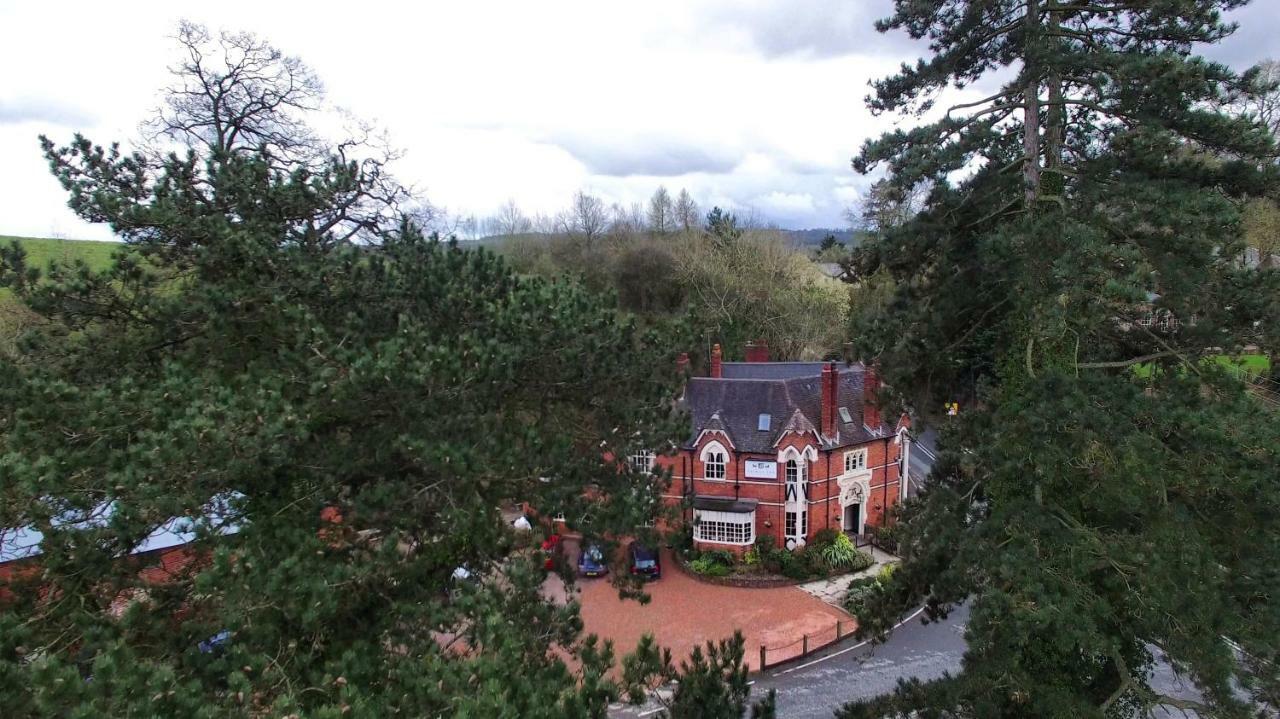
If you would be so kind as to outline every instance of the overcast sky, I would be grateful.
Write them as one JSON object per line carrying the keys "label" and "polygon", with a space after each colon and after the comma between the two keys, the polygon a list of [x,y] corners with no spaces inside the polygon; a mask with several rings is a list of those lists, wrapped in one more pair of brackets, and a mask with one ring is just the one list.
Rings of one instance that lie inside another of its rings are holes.
{"label": "overcast sky", "polygon": [[[703,206],[722,205],[790,228],[842,226],[841,213],[870,182],[851,171],[848,161],[863,141],[892,126],[894,118],[872,118],[862,105],[868,82],[919,56],[921,49],[900,34],[878,35],[871,25],[889,6],[888,0],[697,0],[634,2],[382,2],[306,3],[292,9],[263,1],[101,3],[0,2],[0,68],[0,234],[106,239],[111,233],[75,219],[38,150],[38,133],[63,141],[79,130],[97,142],[132,141],[178,55],[172,36],[181,17],[219,29],[252,31],[309,64],[325,82],[329,100],[383,126],[406,155],[395,171],[451,213],[485,215],[512,198],[529,214],[557,212],[579,188],[623,204],[644,201],[660,183],[674,193],[686,187]],[[1264,57],[1280,57],[1280,0],[1259,0],[1232,15],[1244,28],[1212,56],[1243,68]]]}

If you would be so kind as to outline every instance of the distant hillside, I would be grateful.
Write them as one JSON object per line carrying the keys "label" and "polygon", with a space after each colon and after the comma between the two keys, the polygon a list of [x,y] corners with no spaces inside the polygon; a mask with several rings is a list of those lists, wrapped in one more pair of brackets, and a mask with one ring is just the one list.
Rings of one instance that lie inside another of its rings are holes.
{"label": "distant hillside", "polygon": [[120,243],[112,242],[21,237],[0,235],[0,245],[8,246],[13,240],[19,242],[28,254],[28,263],[43,270],[53,261],[71,262],[77,259],[83,260],[91,267],[97,269],[105,268],[109,264],[112,253],[122,245]]}
{"label": "distant hillside", "polygon": [[783,229],[778,231],[800,246],[819,246],[824,238],[831,234],[837,241],[849,246],[857,246],[861,240],[862,232],[844,229],[814,228],[812,229],[791,230]]}

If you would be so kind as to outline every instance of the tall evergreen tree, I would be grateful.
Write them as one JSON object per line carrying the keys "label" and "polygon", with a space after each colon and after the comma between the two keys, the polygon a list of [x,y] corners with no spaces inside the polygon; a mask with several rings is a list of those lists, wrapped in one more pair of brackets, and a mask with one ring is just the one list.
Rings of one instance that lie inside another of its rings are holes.
{"label": "tall evergreen tree", "polygon": [[[0,596],[0,688],[7,716],[601,716],[618,689],[606,676],[613,649],[581,638],[577,608],[544,601],[542,560],[518,549],[498,509],[523,499],[598,536],[638,532],[657,510],[663,480],[620,467],[608,457],[670,446],[682,430],[672,414],[675,348],[670,330],[645,328],[577,285],[519,278],[493,255],[435,241],[406,224],[372,244],[353,245],[309,222],[362,189],[367,175],[340,158],[287,168],[263,151],[155,157],[102,148],[79,136],[69,148],[45,141],[48,158],[82,218],[108,223],[127,243],[104,272],[62,264],[42,277],[16,245],[3,250],[0,281],[41,318],[0,368],[0,527],[42,532],[41,554],[6,577]],[[160,577],[135,550],[171,518],[183,518],[193,535],[191,561]]]}
{"label": "tall evergreen tree", "polygon": [[[881,637],[905,608],[923,600],[934,618],[965,601],[972,603],[963,672],[943,680],[903,685],[892,697],[846,706],[840,716],[1081,717],[1145,715],[1158,707],[1193,708],[1208,716],[1246,716],[1277,699],[1280,574],[1280,423],[1212,359],[1250,347],[1277,348],[1277,273],[1243,266],[1238,200],[1275,186],[1271,138],[1254,121],[1218,111],[1245,83],[1227,68],[1192,55],[1193,44],[1218,42],[1234,29],[1219,18],[1240,0],[1065,1],[1061,0],[900,0],[880,27],[928,40],[933,55],[874,85],[873,110],[926,113],[948,86],[983,88],[980,99],[951,106],[941,119],[870,141],[853,164],[861,172],[886,165],[891,185],[902,191],[933,184],[922,212],[857,250],[859,275],[891,274],[894,298],[853,325],[863,359],[878,360],[898,393],[924,410],[961,398],[963,414],[944,434],[944,454],[919,498],[904,508],[900,532],[905,563],[863,606],[860,631]],[[1148,680],[1157,657],[1192,678],[1198,697],[1164,697]]]}

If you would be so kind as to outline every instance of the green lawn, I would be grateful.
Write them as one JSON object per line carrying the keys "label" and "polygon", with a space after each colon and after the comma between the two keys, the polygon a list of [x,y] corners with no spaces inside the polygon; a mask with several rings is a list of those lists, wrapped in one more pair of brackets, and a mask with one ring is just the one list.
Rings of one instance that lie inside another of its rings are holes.
{"label": "green lawn", "polygon": [[[92,269],[103,269],[109,265],[112,253],[123,245],[115,242],[34,238],[0,235],[0,246],[7,246],[13,241],[19,242],[27,252],[29,265],[44,270],[54,261],[69,263],[77,259],[84,260]],[[11,292],[6,288],[0,288],[0,311],[4,311],[6,303],[11,300]]]}
{"label": "green lawn", "polygon": [[[1236,357],[1225,355],[1218,355],[1213,358],[1217,363],[1225,367],[1237,367],[1245,373],[1252,375],[1260,375],[1267,376],[1270,370],[1271,364],[1269,356],[1259,354],[1246,354]],[[1150,363],[1138,364],[1133,369],[1136,375],[1142,378],[1150,377],[1153,367]]]}
{"label": "green lawn", "polygon": [[0,243],[6,246],[16,240],[23,246],[28,255],[29,265],[44,269],[53,261],[70,262],[76,259],[81,259],[94,269],[101,269],[108,266],[112,254],[122,243],[79,240],[70,240],[20,237],[0,235]]}

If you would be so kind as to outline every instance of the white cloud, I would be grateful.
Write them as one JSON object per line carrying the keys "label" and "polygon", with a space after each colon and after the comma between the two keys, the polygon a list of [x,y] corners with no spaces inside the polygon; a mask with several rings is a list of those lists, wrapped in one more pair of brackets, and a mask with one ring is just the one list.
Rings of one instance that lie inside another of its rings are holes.
{"label": "white cloud", "polygon": [[[871,31],[871,23],[888,11],[890,0],[703,0],[676,3],[526,2],[518,0],[404,4],[372,0],[357,5],[320,2],[299,8],[246,0],[211,3],[146,0],[122,6],[105,3],[15,3],[0,5],[0,25],[10,31],[0,49],[0,66],[12,68],[0,89],[0,147],[8,167],[0,178],[0,233],[46,234],[56,228],[70,235],[104,237],[105,229],[85,227],[65,209],[65,195],[48,173],[34,137],[41,131],[65,142],[78,129],[97,141],[129,140],[168,80],[165,68],[178,58],[171,37],[181,17],[219,28],[253,31],[312,66],[326,84],[331,102],[382,124],[406,154],[396,173],[424,190],[431,201],[460,214],[486,214],[511,197],[529,214],[559,211],[578,188],[589,188],[615,203],[643,202],[659,184],[690,190],[702,205],[755,211],[788,226],[837,226],[849,198],[868,183],[848,166],[863,141],[890,127],[889,118],[872,118],[862,105],[868,82],[919,54],[915,42]],[[58,43],[49,42],[49,28],[56,28]]]}

